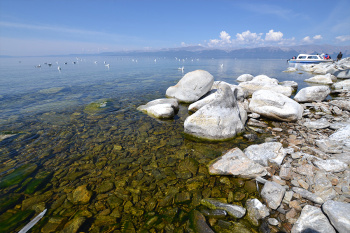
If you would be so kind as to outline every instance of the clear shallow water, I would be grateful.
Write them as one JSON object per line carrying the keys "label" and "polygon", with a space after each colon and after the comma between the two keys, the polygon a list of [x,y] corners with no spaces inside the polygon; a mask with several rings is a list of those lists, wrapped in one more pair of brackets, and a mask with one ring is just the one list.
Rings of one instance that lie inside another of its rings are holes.
{"label": "clear shallow water", "polygon": [[[265,74],[280,81],[293,80],[299,83],[299,88],[306,86],[303,80],[312,76],[307,73],[282,73],[288,66],[285,60],[274,60],[190,59],[178,61],[168,58],[145,58],[117,57],[39,57],[33,58],[0,58],[0,134],[13,136],[0,141],[0,204],[0,222],[13,224],[0,225],[0,230],[18,230],[26,224],[34,214],[48,208],[47,215],[34,227],[33,232],[55,232],[74,221],[80,223],[80,230],[95,232],[113,231],[117,232],[134,228],[155,232],[187,228],[191,219],[191,210],[198,208],[200,199],[206,197],[222,197],[233,203],[244,205],[247,198],[258,196],[254,183],[230,177],[213,177],[208,174],[207,164],[226,150],[237,146],[243,150],[251,143],[241,137],[222,143],[205,143],[188,140],[183,135],[183,122],[188,115],[186,106],[182,105],[178,115],[174,120],[163,121],[155,120],[136,110],[138,106],[157,98],[163,98],[167,88],[176,83],[185,73],[198,69],[208,70],[216,79],[236,84],[236,77],[247,72],[253,75]],[[76,190],[84,186],[89,200],[85,202],[76,197]],[[251,229],[255,229],[244,219],[239,222]],[[184,73],[177,69],[183,65]],[[253,143],[262,143],[262,138]],[[52,63],[51,68],[44,63]],[[111,66],[106,68],[104,61]],[[40,63],[42,68],[35,68]]]}

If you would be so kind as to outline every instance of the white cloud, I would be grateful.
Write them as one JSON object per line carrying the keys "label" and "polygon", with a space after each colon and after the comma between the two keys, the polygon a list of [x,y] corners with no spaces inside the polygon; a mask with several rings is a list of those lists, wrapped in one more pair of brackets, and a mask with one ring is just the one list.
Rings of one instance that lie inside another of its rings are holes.
{"label": "white cloud", "polygon": [[271,29],[267,34],[266,32],[265,41],[281,41],[283,37],[283,33],[279,31],[277,32],[273,32],[275,31]]}
{"label": "white cloud", "polygon": [[322,39],[324,38],[320,35],[315,35],[313,38],[313,39],[318,40]]}
{"label": "white cloud", "polygon": [[225,31],[221,31],[220,34],[220,39],[211,39],[208,44],[210,46],[228,46],[232,43],[231,38],[231,36]]}
{"label": "white cloud", "polygon": [[344,35],[336,37],[337,40],[341,42],[349,41],[350,39],[350,35]]}
{"label": "white cloud", "polygon": [[246,31],[241,33],[237,33],[236,36],[236,41],[242,43],[256,43],[260,41],[261,41],[261,37],[262,33],[256,34],[258,33],[253,33],[248,30]]}
{"label": "white cloud", "polygon": [[307,43],[311,43],[312,41],[310,37],[311,36],[307,36],[303,38],[302,41],[303,42]]}

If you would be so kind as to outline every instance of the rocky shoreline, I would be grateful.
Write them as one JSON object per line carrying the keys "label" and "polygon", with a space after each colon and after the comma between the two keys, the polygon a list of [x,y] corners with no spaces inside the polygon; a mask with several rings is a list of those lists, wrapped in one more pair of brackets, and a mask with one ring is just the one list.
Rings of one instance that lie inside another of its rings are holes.
{"label": "rocky shoreline", "polygon": [[[247,214],[250,224],[257,226],[264,232],[277,232],[281,230],[288,232],[350,232],[350,168],[350,81],[349,77],[350,57],[331,64],[305,65],[298,68],[306,71],[320,74],[306,81],[316,85],[299,90],[292,100],[290,97],[297,87],[296,82],[279,82],[264,75],[254,76],[247,74],[238,77],[239,85],[234,85],[222,82],[214,82],[214,78],[207,71],[196,71],[186,74],[178,84],[169,88],[166,95],[172,99],[161,99],[149,104],[137,108],[156,118],[172,118],[178,110],[178,102],[191,103],[188,110],[194,113],[187,118],[184,124],[185,133],[195,137],[211,141],[229,140],[239,134],[253,142],[260,133],[270,132],[274,137],[267,138],[265,143],[249,146],[242,151],[238,148],[233,148],[209,164],[209,174],[214,175],[229,175],[255,179],[263,185],[260,193],[263,203],[256,199],[248,199],[244,207],[226,203],[226,200],[214,199],[202,199],[201,204],[224,215],[234,216],[239,219]],[[194,224],[200,232],[214,232],[211,228],[214,224],[216,232],[234,232],[235,227],[223,219],[217,224],[217,220],[196,210],[193,214],[196,220]],[[289,68],[289,72],[298,71]],[[326,98],[332,94],[332,99]]]}

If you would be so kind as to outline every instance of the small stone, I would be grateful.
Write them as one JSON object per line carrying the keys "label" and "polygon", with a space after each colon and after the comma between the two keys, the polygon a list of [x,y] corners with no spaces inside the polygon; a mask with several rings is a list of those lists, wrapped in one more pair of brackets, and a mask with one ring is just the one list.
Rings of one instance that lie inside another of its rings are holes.
{"label": "small stone", "polygon": [[307,190],[308,190],[309,186],[309,184],[307,184],[304,180],[300,179],[299,178],[298,182],[301,187]]}
{"label": "small stone", "polygon": [[289,203],[291,200],[293,196],[294,192],[292,191],[286,191],[285,196],[284,194],[283,202],[287,204],[289,204]]}
{"label": "small stone", "polygon": [[279,225],[279,223],[277,219],[275,218],[268,218],[268,220],[267,220],[270,225],[275,226]]}
{"label": "small stone", "polygon": [[289,207],[295,209],[299,211],[303,210],[302,209],[298,200],[294,200],[289,202]]}
{"label": "small stone", "polygon": [[296,217],[297,213],[295,209],[293,207],[288,213],[287,211],[286,218],[288,219],[292,219]]}
{"label": "small stone", "polygon": [[264,186],[261,192],[261,194],[263,198],[271,209],[276,209],[279,207],[283,197],[285,193],[285,188],[275,182],[273,182],[267,181]]}

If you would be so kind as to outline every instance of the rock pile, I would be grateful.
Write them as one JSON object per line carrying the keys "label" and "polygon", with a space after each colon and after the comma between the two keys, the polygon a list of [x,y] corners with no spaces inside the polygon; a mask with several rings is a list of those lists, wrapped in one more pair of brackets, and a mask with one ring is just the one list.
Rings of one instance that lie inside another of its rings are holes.
{"label": "rock pile", "polygon": [[[265,143],[249,146],[242,151],[238,148],[233,148],[209,164],[209,174],[214,175],[230,175],[256,179],[256,181],[263,184],[261,195],[263,203],[256,199],[249,199],[244,207],[229,204],[219,199],[203,199],[201,204],[213,210],[219,210],[236,218],[240,218],[246,215],[250,223],[256,226],[260,224],[268,224],[268,231],[277,232],[279,228],[289,232],[350,232],[350,174],[350,104],[347,84],[333,83],[333,87],[339,95],[331,100],[325,101],[326,97],[330,94],[330,88],[326,86],[317,86],[304,88],[297,93],[293,100],[289,98],[293,87],[287,85],[290,89],[284,89],[275,80],[265,76],[252,77],[246,74],[239,80],[248,80],[237,86],[218,82],[210,93],[203,93],[204,98],[190,105],[189,110],[195,112],[192,116],[188,117],[185,122],[185,132],[201,138],[213,140],[232,138],[246,128],[255,133],[243,135],[254,140],[260,133],[271,133],[274,137],[267,138]],[[321,67],[328,72],[350,67],[350,58],[342,62],[312,66],[312,71],[320,72]],[[206,220],[200,211],[198,219]],[[209,225],[201,225],[211,233]],[[311,66],[305,66],[304,69],[311,70]],[[252,99],[246,99],[248,95],[252,95]]]}

